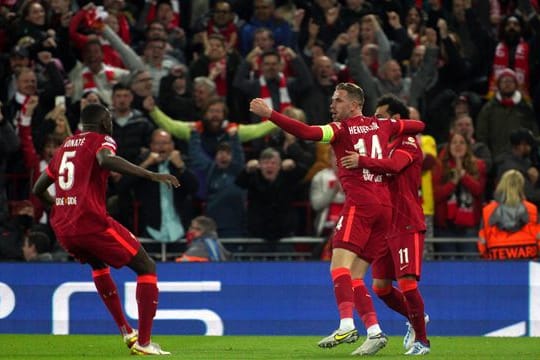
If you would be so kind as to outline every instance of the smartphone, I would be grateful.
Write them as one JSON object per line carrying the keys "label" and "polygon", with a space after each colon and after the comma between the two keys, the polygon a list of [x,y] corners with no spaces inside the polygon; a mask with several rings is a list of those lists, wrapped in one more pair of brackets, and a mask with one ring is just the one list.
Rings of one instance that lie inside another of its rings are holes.
{"label": "smartphone", "polygon": [[60,105],[64,105],[66,104],[66,100],[65,96],[56,96],[55,99],[55,107]]}

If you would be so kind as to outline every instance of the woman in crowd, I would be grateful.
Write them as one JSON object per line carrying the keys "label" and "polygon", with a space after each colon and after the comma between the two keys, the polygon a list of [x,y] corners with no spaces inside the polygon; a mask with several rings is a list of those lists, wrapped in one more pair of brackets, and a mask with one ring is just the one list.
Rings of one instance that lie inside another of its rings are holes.
{"label": "woman in crowd", "polygon": [[[440,152],[438,161],[433,172],[433,181],[435,201],[435,235],[439,237],[447,237],[462,238],[476,236],[481,216],[483,196],[486,182],[486,168],[484,162],[473,155],[471,145],[461,133],[452,133],[448,143]],[[436,251],[452,253],[476,252],[475,244],[459,242],[446,242],[435,245]]]}

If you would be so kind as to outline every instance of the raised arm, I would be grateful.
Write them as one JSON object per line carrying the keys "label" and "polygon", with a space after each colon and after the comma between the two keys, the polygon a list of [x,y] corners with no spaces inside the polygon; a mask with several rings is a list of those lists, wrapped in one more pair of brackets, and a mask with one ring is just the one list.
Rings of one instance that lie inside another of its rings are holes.
{"label": "raised arm", "polygon": [[155,103],[154,99],[151,97],[146,97],[143,102],[143,107],[148,111],[150,116],[157,126],[165,130],[175,137],[184,141],[188,141],[190,137],[191,127],[189,122],[182,121],[178,120],[174,120],[161,111]]}
{"label": "raised arm", "polygon": [[96,154],[96,158],[100,166],[108,170],[114,171],[122,174],[135,176],[158,182],[163,182],[178,188],[180,185],[177,178],[173,175],[156,173],[145,169],[130,162],[114,154],[114,152],[107,148],[103,148]]}
{"label": "raised arm", "polygon": [[330,134],[326,135],[323,132],[323,128],[319,126],[311,126],[297,120],[288,117],[271,109],[264,101],[263,99],[257,98],[250,101],[250,111],[259,116],[264,118],[268,118],[285,131],[299,138],[307,140],[319,141],[323,140],[327,141],[331,140],[333,134],[330,126],[326,126],[329,130]]}
{"label": "raised arm", "polygon": [[251,124],[238,124],[238,135],[240,142],[247,142],[267,135],[273,131],[277,129],[276,124],[271,121],[262,121],[262,122]]}

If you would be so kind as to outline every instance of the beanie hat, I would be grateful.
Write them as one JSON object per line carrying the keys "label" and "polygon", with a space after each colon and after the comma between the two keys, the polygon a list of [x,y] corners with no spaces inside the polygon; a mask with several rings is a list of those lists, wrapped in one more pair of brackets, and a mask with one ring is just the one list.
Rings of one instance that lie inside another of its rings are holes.
{"label": "beanie hat", "polygon": [[497,74],[497,83],[504,77],[511,77],[517,84],[517,76],[516,72],[509,68],[506,68],[502,70]]}

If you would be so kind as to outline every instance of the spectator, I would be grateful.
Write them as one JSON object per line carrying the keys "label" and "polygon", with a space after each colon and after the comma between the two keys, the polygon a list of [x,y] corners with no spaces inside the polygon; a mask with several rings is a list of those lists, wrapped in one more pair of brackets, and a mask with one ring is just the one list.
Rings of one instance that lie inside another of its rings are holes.
{"label": "spectator", "polygon": [[82,52],[82,63],[79,62],[69,73],[69,78],[74,88],[73,101],[79,100],[85,91],[92,90],[96,90],[100,97],[106,104],[110,104],[113,85],[120,81],[129,74],[128,70],[107,65],[103,61],[103,50],[98,39],[87,41],[84,45]]}
{"label": "spectator", "polygon": [[[291,48],[281,48],[290,62],[295,76],[294,78],[287,78],[282,72],[283,65],[281,61],[281,57],[278,52],[272,51],[266,53],[262,55],[261,75],[256,78],[251,78],[250,73],[250,64],[245,61],[241,64],[237,72],[233,85],[238,90],[250,100],[256,97],[260,97],[266,100],[270,107],[277,110],[282,111],[287,107],[293,104],[293,99],[300,98],[301,94],[312,86],[312,79],[304,62]],[[259,120],[256,116],[252,115],[251,122],[258,122]]]}
{"label": "spectator", "polygon": [[191,159],[190,167],[198,173],[202,173],[200,186],[206,188],[201,192],[206,194],[205,214],[216,221],[218,231],[221,237],[242,237],[246,235],[246,211],[245,207],[246,199],[245,191],[235,184],[235,180],[244,167],[245,162],[244,151],[236,133],[236,129],[228,130],[229,141],[222,141],[217,145],[214,157],[210,156],[203,148],[200,134],[197,130],[192,131],[189,143],[189,151]]}
{"label": "spectator", "polygon": [[171,68],[168,75],[162,78],[160,83],[159,98],[158,97],[159,106],[163,111],[164,113],[172,118],[184,118],[189,121],[193,121],[197,120],[196,113],[196,109],[193,97],[193,92],[189,73],[187,67],[182,63]]}
{"label": "spectator", "polygon": [[218,34],[224,37],[227,51],[232,51],[237,49],[239,44],[238,33],[239,28],[243,25],[243,21],[233,11],[230,3],[225,0],[219,0],[214,3],[213,9],[198,20],[193,29],[194,35],[194,43],[201,43],[206,49],[209,36],[214,34]]}
{"label": "spectator", "polygon": [[[45,169],[49,163],[57,149],[62,143],[67,136],[71,135],[71,132],[64,131],[64,134],[53,133],[46,136],[42,148],[36,149],[33,139],[31,127],[31,117],[27,116],[22,116],[19,126],[19,134],[22,153],[24,157],[24,161],[27,172],[31,174],[31,185],[35,182],[39,176]],[[44,210],[43,205],[39,199],[31,193],[30,198],[34,208],[34,217],[37,222],[42,223],[48,223],[48,217]],[[54,197],[55,191],[54,185],[47,189],[50,195]],[[38,104],[33,101],[29,101],[26,106],[29,108],[34,107]],[[68,130],[69,126],[64,115],[63,124],[63,129]],[[62,111],[60,104],[55,111]]]}
{"label": "spectator", "polygon": [[316,173],[311,182],[310,189],[310,201],[312,206],[316,213],[315,222],[315,235],[318,236],[330,237],[337,223],[342,208],[345,201],[345,195],[337,177],[337,165],[334,153],[331,147],[327,147],[330,160],[330,167],[323,169]]}
{"label": "spectator", "polygon": [[154,172],[171,174],[178,178],[183,186],[176,188],[172,188],[166,184],[150,183],[138,180],[138,178],[130,177],[120,183],[123,186],[133,187],[134,197],[139,204],[139,222],[138,227],[142,235],[161,242],[176,242],[185,235],[185,231],[193,215],[191,210],[192,196],[197,191],[198,185],[196,177],[186,166],[179,151],[175,150],[171,135],[162,129],[157,129],[152,133],[149,151],[141,156],[140,167]]}
{"label": "spectator", "polygon": [[[493,97],[499,89],[500,74],[508,69],[514,71],[517,84],[517,89],[528,102],[531,98],[531,64],[536,64],[540,55],[535,51],[530,38],[527,38],[525,32],[526,23],[520,15],[516,14],[510,14],[503,19],[499,28],[499,42],[496,47],[493,57],[493,63],[489,85],[489,90],[488,97]],[[535,27],[537,33],[540,29],[540,24],[534,15],[535,11],[530,4],[529,9],[525,14],[531,14],[532,23]],[[529,3],[529,1],[524,1],[524,3]]]}
{"label": "spectator", "polygon": [[[464,136],[458,133],[452,133],[445,149],[440,153],[439,160],[433,171],[433,181],[435,201],[435,236],[440,237],[457,237],[461,238],[475,236],[480,222],[482,206],[486,180],[486,172],[484,162],[473,155],[471,145]],[[455,242],[447,242],[435,244],[435,250],[442,253],[446,252],[455,253],[476,251],[474,244]]]}
{"label": "spectator", "polygon": [[215,34],[208,37],[207,46],[203,55],[202,55],[190,65],[190,72],[193,77],[206,76],[215,83],[217,95],[227,99],[227,106],[231,109],[233,114],[237,115],[240,107],[239,101],[233,88],[233,83],[237,69],[241,61],[240,55],[235,51],[231,52],[227,52],[225,40],[221,35]]}
{"label": "spectator", "polygon": [[24,239],[22,250],[24,258],[27,262],[48,262],[53,261],[53,257],[50,251],[51,249],[51,242],[47,234],[43,232],[30,232]]}
{"label": "spectator", "polygon": [[[256,30],[254,34],[254,45],[251,51],[246,55],[245,59],[251,66],[252,75],[257,77],[261,75],[262,59],[262,55],[267,52],[276,50],[277,49],[272,31],[269,29],[262,27]],[[283,67],[282,71],[285,76],[293,76],[293,71],[291,68],[290,62],[283,51],[277,53],[279,53]],[[280,47],[278,48],[282,49],[285,47]]]}
{"label": "spectator", "polygon": [[12,124],[4,118],[2,111],[2,107],[0,102],[0,224],[4,224],[8,217],[8,205],[6,189],[6,181],[5,177],[6,173],[6,163],[11,154],[12,154],[19,150],[20,142],[19,137],[18,137]]}
{"label": "spectator", "polygon": [[194,128],[202,134],[202,144],[205,151],[212,157],[216,154],[216,147],[219,142],[228,140],[227,130],[231,128],[238,127],[238,135],[240,142],[244,143],[267,135],[277,128],[272,122],[263,122],[248,125],[240,124],[227,120],[228,110],[224,100],[218,98],[214,98],[208,101],[203,116],[202,120],[192,123],[179,120],[174,120],[164,114],[155,104],[152,98],[148,98],[145,102],[145,108],[158,126],[168,131],[175,137],[184,141],[189,141],[191,133],[191,129]]}
{"label": "spectator", "polygon": [[30,68],[32,64],[28,47],[16,46],[10,50],[7,61],[2,70],[2,86],[0,86],[0,100],[6,103],[9,99],[13,98],[17,90],[16,76],[22,68]]}
{"label": "spectator", "polygon": [[206,106],[210,99],[218,97],[217,90],[215,82],[207,77],[201,76],[199,77],[195,77],[193,81],[193,95],[196,113],[195,119],[199,119],[203,118],[204,113]]}
{"label": "spectator", "polygon": [[136,160],[148,146],[150,137],[155,127],[147,116],[138,110],[132,108],[133,94],[129,87],[121,82],[113,86],[112,99],[113,132],[117,140],[118,147],[117,154],[132,162]]}
{"label": "spectator", "polygon": [[106,24],[115,32],[118,34],[123,42],[129,44],[130,42],[129,32],[121,31],[122,27],[118,22],[118,18],[114,15],[110,15],[102,8],[98,8],[92,3],[87,3],[82,9],[75,13],[69,24],[69,34],[70,42],[74,45],[76,50],[83,51],[85,46],[88,41],[98,39],[102,48],[103,56],[103,63],[110,66],[120,68],[125,68],[124,63],[118,51],[102,35],[100,27]]}
{"label": "spectator", "polygon": [[[437,37],[435,30],[429,28],[427,32],[426,50],[421,67],[412,77],[403,76],[399,63],[395,60],[391,59],[381,64],[379,71],[380,77],[373,77],[361,59],[361,54],[358,42],[351,41],[348,48],[348,64],[351,70],[351,74],[357,83],[361,83],[366,93],[367,107],[366,111],[374,111],[374,101],[383,94],[392,93],[412,106],[417,107],[424,97],[426,91],[432,83],[437,74],[436,69],[436,63],[438,54]],[[378,30],[379,34],[383,30]]]}
{"label": "spectator", "polygon": [[218,235],[216,223],[212,218],[205,216],[198,216],[192,220],[186,238],[188,242],[188,246],[185,252],[180,257],[176,258],[175,262],[207,262],[226,261],[232,259],[232,254],[226,249],[224,247],[218,239]]}
{"label": "spectator", "polygon": [[525,178],[518,170],[508,170],[503,174],[495,191],[495,199],[483,208],[483,223],[479,232],[478,249],[483,258],[495,260],[526,259],[537,259],[540,246],[540,228],[538,224],[538,211],[536,205],[526,200],[524,190]]}
{"label": "spectator", "polygon": [[[273,148],[280,152],[281,160],[290,159],[295,162],[298,171],[303,172],[302,177],[304,177],[315,161],[315,143],[310,141],[296,138],[295,136],[280,129],[273,133],[268,140],[267,145]],[[306,116],[302,109],[291,106],[283,110],[283,114],[306,124]]]}
{"label": "spectator", "polygon": [[139,43],[137,47],[137,53],[143,53],[145,45],[149,39],[160,38],[166,38],[165,52],[166,56],[176,58],[181,64],[186,64],[186,55],[184,51],[185,45],[185,39],[182,34],[179,38],[180,33],[176,32],[168,32],[166,26],[162,23],[156,20],[154,20],[146,27],[144,37]]}
{"label": "spectator", "polygon": [[147,112],[143,105],[144,99],[150,96],[153,96],[153,78],[148,70],[139,69],[141,70],[134,71],[129,78],[128,81],[129,86],[133,94],[132,108],[142,112],[146,114]]}
{"label": "spectator", "polygon": [[509,140],[511,149],[500,154],[495,160],[496,175],[498,180],[507,170],[518,170],[524,176],[525,182],[524,189],[525,197],[536,205],[540,205],[539,171],[537,167],[539,164],[533,162],[533,149],[537,149],[538,145],[531,131],[525,128],[518,128],[510,133]]}
{"label": "spectator", "polygon": [[468,140],[472,147],[473,154],[479,159],[483,160],[486,166],[487,173],[490,173],[493,163],[491,152],[486,144],[483,143],[476,140],[474,136],[474,126],[472,118],[468,114],[464,114],[456,117],[452,125],[450,132],[455,132],[460,133]]}
{"label": "spectator", "polygon": [[166,46],[167,44],[165,36],[160,36],[147,39],[143,52],[142,60],[146,68],[149,72],[152,78],[152,92],[154,96],[158,96],[161,79],[168,74],[173,67],[180,63],[173,57],[166,54]]}
{"label": "spectator", "polygon": [[494,158],[503,152],[509,149],[508,136],[513,130],[523,127],[531,130],[536,137],[539,132],[534,113],[532,108],[525,100],[522,93],[518,89],[518,82],[516,73],[512,70],[508,68],[498,73],[497,90],[494,97],[483,106],[478,115],[476,123],[476,130],[477,140],[486,144],[489,148]]}
{"label": "spectator", "polygon": [[282,45],[288,47],[292,46],[292,32],[290,24],[280,19],[276,18],[274,14],[275,10],[275,4],[274,0],[254,0],[254,10],[252,18],[248,22],[244,24],[240,30],[240,51],[245,57],[251,50],[254,43],[254,34],[257,28],[264,27],[272,30],[273,35],[277,45]]}
{"label": "spectator", "polygon": [[245,168],[236,179],[236,184],[248,191],[247,199],[248,205],[248,236],[263,238],[267,241],[260,250],[268,252],[290,250],[290,247],[278,243],[279,239],[283,237],[292,236],[296,227],[296,219],[294,210],[291,204],[295,196],[297,187],[303,177],[293,160],[282,160],[278,151],[272,148],[266,148],[261,153],[259,159],[252,159],[247,162]]}
{"label": "spectator", "polygon": [[305,96],[298,98],[298,104],[306,113],[307,123],[311,125],[323,125],[327,123],[331,117],[330,114],[330,106],[331,100],[335,87],[339,81],[335,70],[333,61],[327,56],[319,56],[313,60],[312,73],[311,75],[314,80],[313,86],[306,90]]}

